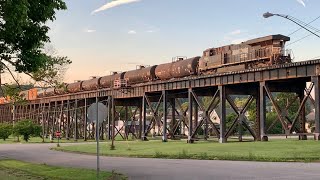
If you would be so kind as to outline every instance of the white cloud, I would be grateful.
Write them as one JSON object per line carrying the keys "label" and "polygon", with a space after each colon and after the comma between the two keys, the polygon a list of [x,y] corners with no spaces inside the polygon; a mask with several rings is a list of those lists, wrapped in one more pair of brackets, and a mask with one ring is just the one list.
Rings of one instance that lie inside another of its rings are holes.
{"label": "white cloud", "polygon": [[127,34],[137,34],[137,32],[133,30],[131,30],[127,32],[129,33]]}
{"label": "white cloud", "polygon": [[110,2],[109,2],[97,9],[92,12],[91,14],[94,14],[98,12],[106,10],[112,8],[122,5],[132,3],[142,1],[140,0],[115,0]]}
{"label": "white cloud", "polygon": [[242,33],[243,32],[239,29],[236,30],[231,32],[230,31],[230,35],[237,35]]}
{"label": "white cloud", "polygon": [[296,0],[296,1],[305,7],[306,7],[305,0]]}
{"label": "white cloud", "polygon": [[150,33],[152,33],[156,31],[154,30],[148,30],[145,32]]}
{"label": "white cloud", "polygon": [[91,29],[87,29],[83,32],[89,33],[93,33],[97,31],[92,29]]}

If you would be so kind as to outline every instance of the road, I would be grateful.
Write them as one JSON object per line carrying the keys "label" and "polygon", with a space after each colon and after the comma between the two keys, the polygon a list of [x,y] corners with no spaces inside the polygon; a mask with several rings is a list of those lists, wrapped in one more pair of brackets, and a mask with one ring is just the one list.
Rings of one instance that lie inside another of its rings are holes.
{"label": "road", "polygon": [[[134,158],[108,157],[101,157],[101,170],[115,170],[126,175],[133,180],[164,180],[168,179],[173,180],[216,180],[234,180],[238,179],[249,180],[270,180],[274,179],[281,180],[296,180],[300,179],[309,180],[320,179],[320,163],[283,163],[261,162],[220,161],[202,160],[180,160],[158,159]],[[94,169],[96,166],[96,156],[84,155],[60,152],[48,150],[51,147],[56,145],[54,144],[0,144],[0,158],[5,157],[25,161],[37,163],[44,163],[51,165]]]}

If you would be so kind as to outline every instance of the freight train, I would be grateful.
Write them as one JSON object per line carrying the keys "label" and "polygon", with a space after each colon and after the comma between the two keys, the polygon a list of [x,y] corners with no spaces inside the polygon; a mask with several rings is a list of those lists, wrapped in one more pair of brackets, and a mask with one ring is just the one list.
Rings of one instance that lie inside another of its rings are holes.
{"label": "freight train", "polygon": [[75,93],[83,91],[90,91],[105,88],[110,88],[115,86],[119,87],[124,86],[130,86],[141,83],[160,80],[167,80],[175,78],[182,78],[192,76],[204,75],[235,71],[265,67],[277,64],[290,63],[291,59],[290,54],[285,49],[285,43],[291,39],[289,37],[278,34],[249,40],[238,44],[233,44],[215,48],[211,48],[204,51],[202,57],[182,58],[178,58],[169,63],[151,66],[147,67],[141,66],[135,70],[113,74],[108,76],[99,77],[95,77],[89,80],[79,81],[68,84],[63,88],[49,88],[45,90],[37,90],[37,97],[31,96],[33,98],[38,98],[64,94],[71,93]]}

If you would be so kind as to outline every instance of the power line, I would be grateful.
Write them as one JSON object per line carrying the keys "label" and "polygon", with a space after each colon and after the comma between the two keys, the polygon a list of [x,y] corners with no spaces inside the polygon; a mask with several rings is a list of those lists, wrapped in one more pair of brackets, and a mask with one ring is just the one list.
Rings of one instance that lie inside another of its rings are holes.
{"label": "power line", "polygon": [[[313,20],[308,23],[304,23],[304,22],[296,18],[289,16],[286,17],[289,19],[289,17],[293,20],[299,22],[299,24],[303,25],[302,26],[310,28],[308,31],[310,31],[311,33],[311,30],[310,29],[314,30],[316,32],[312,32],[312,33],[313,34],[309,34],[293,42],[288,44],[287,47],[300,41],[314,34],[315,36],[317,32],[320,32],[320,30],[310,25],[313,22],[320,18],[320,16],[319,16]],[[293,34],[302,29],[304,28],[302,27],[298,29],[288,35],[289,36]]]}
{"label": "power line", "polygon": [[[298,42],[314,34],[309,34],[293,42],[288,44],[287,46],[289,46]],[[320,30],[319,30],[314,33],[320,32]]]}
{"label": "power line", "polygon": [[[306,24],[307,25],[309,25],[313,22],[319,19],[320,17],[319,15],[318,17]],[[302,29],[304,28],[300,28],[294,31],[287,36],[289,36],[301,30]]]}

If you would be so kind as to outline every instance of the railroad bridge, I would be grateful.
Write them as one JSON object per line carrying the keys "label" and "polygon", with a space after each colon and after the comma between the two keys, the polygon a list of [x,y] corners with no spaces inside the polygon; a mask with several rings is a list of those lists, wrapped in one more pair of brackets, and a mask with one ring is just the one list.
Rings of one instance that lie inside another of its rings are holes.
{"label": "railroad bridge", "polygon": [[[29,118],[42,125],[45,137],[60,130],[67,139],[72,138],[76,140],[82,138],[86,140],[95,137],[95,125],[94,120],[88,120],[88,107],[94,103],[101,102],[106,106],[107,118],[103,123],[99,132],[102,139],[105,135],[109,139],[119,136],[125,139],[129,134],[138,139],[146,140],[149,133],[156,127],[164,142],[169,138],[178,138],[181,128],[187,128],[187,142],[191,143],[198,138],[197,133],[201,127],[204,131],[204,139],[208,138],[209,132],[219,138],[219,142],[224,143],[237,127],[243,127],[250,133],[255,140],[268,141],[268,130],[279,121],[286,134],[297,133],[300,139],[306,139],[307,135],[305,126],[306,118],[305,110],[306,101],[310,99],[315,109],[315,130],[313,134],[316,141],[320,139],[320,88],[320,60],[310,60],[301,62],[290,63],[262,68],[202,76],[198,76],[139,84],[123,88],[116,88],[101,89],[94,91],[85,91],[77,93],[57,96],[39,98],[25,104],[15,105],[0,105],[0,122],[15,122],[21,119]],[[273,92],[291,92],[296,94],[296,98],[300,103],[296,116],[290,119],[285,112],[287,110],[280,108]],[[268,127],[266,127],[266,101],[271,102],[278,118]],[[245,115],[251,103],[255,105],[256,114],[254,126],[249,123]],[[236,117],[230,127],[226,126],[226,108],[227,104],[235,111]],[[248,99],[243,107],[237,107],[234,101],[233,95],[247,95]],[[219,113],[220,124],[213,123],[210,114],[215,108]],[[200,100],[205,96],[211,101],[205,104]],[[203,116],[198,120],[198,110],[203,111]],[[188,108],[182,108],[182,102],[188,102]],[[124,118],[120,118],[120,111],[124,112]],[[123,121],[122,125],[115,126],[118,121]],[[315,93],[314,97],[310,96],[313,89]],[[242,135],[239,131],[239,139],[242,140]],[[171,117],[168,123],[169,116]]]}

